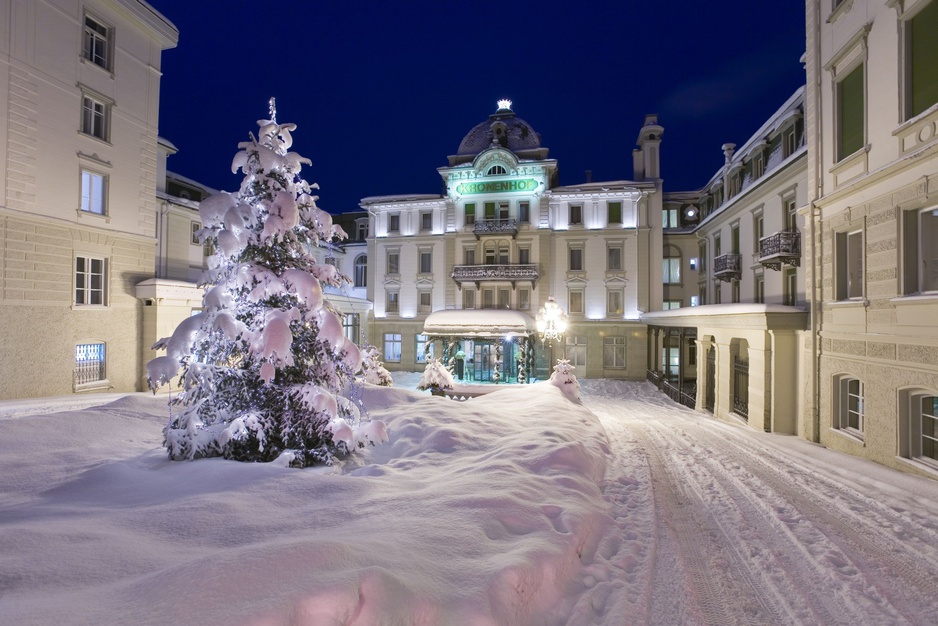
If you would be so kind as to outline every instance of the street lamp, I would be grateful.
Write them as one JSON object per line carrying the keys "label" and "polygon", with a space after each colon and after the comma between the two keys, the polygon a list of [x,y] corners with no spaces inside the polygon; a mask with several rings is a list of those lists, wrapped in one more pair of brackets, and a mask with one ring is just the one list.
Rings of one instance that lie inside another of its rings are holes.
{"label": "street lamp", "polygon": [[547,342],[550,350],[550,361],[548,371],[553,367],[553,341],[562,339],[567,327],[568,318],[552,296],[550,296],[544,305],[540,309],[536,317],[536,326],[542,340]]}

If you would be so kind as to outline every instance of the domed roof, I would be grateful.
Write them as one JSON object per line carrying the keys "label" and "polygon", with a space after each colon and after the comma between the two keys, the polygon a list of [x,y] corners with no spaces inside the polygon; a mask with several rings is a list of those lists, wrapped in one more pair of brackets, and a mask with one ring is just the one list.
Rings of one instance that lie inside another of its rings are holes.
{"label": "domed roof", "polygon": [[516,153],[540,148],[540,137],[529,123],[518,117],[511,109],[511,100],[502,100],[498,102],[499,109],[486,120],[478,124],[467,133],[460,144],[457,155],[461,156],[476,155],[495,145],[505,148]]}

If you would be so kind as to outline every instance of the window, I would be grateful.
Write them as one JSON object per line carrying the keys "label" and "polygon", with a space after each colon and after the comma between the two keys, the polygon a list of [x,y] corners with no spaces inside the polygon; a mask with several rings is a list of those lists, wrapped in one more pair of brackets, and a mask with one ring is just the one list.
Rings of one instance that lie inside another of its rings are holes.
{"label": "window", "polygon": [[864,415],[864,385],[859,379],[847,377],[842,377],[836,380],[837,388],[837,400],[835,408],[834,428],[850,431],[854,434],[862,435]]}
{"label": "window", "polygon": [[530,310],[530,291],[523,288],[518,290],[518,310]]}
{"label": "window", "polygon": [[783,217],[786,230],[793,232],[797,231],[797,208],[795,198],[784,200],[785,213]]}
{"label": "window", "polygon": [[428,341],[428,336],[424,334],[419,334],[415,336],[415,361],[418,363],[426,363],[428,359],[432,360],[434,358],[433,349],[433,343]]}
{"label": "window", "polygon": [[752,157],[751,165],[752,171],[752,179],[757,179],[763,175],[765,171],[765,160],[763,150],[757,150]]}
{"label": "window", "polygon": [[355,258],[354,265],[354,287],[367,287],[367,255],[362,254]]}
{"label": "window", "polygon": [[111,47],[112,33],[110,29],[92,17],[86,15],[83,38],[83,58],[107,70],[111,70]]}
{"label": "window", "polygon": [[468,225],[474,224],[475,220],[475,203],[468,203],[464,205],[465,223]]}
{"label": "window", "polygon": [[570,209],[569,225],[581,225],[583,222],[582,209],[582,205],[570,205]]}
{"label": "window", "polygon": [[530,223],[530,203],[527,201],[520,201],[519,204],[519,221],[523,223]]}
{"label": "window", "polygon": [[606,311],[607,315],[622,315],[624,311],[623,303],[624,301],[624,292],[620,289],[609,289],[607,292],[607,304]]}
{"label": "window", "polygon": [[510,289],[506,288],[500,288],[497,290],[498,302],[498,309],[510,309]]}
{"label": "window", "polygon": [[569,250],[569,271],[574,272],[583,271],[583,249],[578,247],[571,247]]}
{"label": "window", "polygon": [[530,264],[530,248],[518,248],[518,255],[519,259],[518,260],[519,264]]}
{"label": "window", "polygon": [[603,366],[606,368],[615,368],[617,369],[626,367],[626,337],[603,337]]}
{"label": "window", "polygon": [[399,273],[399,251],[389,251],[387,254],[387,274],[395,275]]}
{"label": "window", "polygon": [[104,343],[86,343],[76,345],[75,354],[75,387],[106,381],[106,352]]}
{"label": "window", "polygon": [[861,230],[848,233],[836,233],[835,238],[836,267],[835,284],[835,296],[836,300],[858,299],[863,297],[864,264],[863,259],[863,235]]}
{"label": "window", "polygon": [[362,241],[366,240],[368,236],[369,228],[368,221],[364,219],[357,221],[357,234],[356,236],[357,240]]}
{"label": "window", "polygon": [[106,289],[106,259],[83,256],[77,256],[75,267],[75,305],[81,305],[86,306],[107,304]]}
{"label": "window", "polygon": [[699,306],[701,304],[703,295],[699,296],[691,296],[690,301],[690,306],[693,307]]}
{"label": "window", "polygon": [[[106,176],[86,170],[82,170],[81,175],[81,211],[87,213],[91,213],[99,215],[107,215],[107,187],[108,180]],[[192,224],[198,225],[197,221]]]}
{"label": "window", "polygon": [[609,246],[607,249],[607,271],[622,271],[622,246]]}
{"label": "window", "polygon": [[419,255],[420,269],[420,274],[427,274],[432,273],[432,251],[420,251]]}
{"label": "window", "polygon": [[689,258],[689,269],[695,272],[698,268],[698,260],[696,257],[693,257]]}
{"label": "window", "polygon": [[582,315],[584,312],[584,293],[582,289],[573,289],[569,291],[568,299],[569,301],[569,313]]}
{"label": "window", "polygon": [[764,231],[764,215],[760,212],[753,215],[753,225],[754,245],[753,249],[758,253],[761,248],[761,239],[765,236]]}
{"label": "window", "polygon": [[400,214],[391,214],[388,218],[388,233],[399,233],[400,229]]}
{"label": "window", "polygon": [[495,206],[495,202],[484,202],[484,219],[487,221],[494,221],[496,217]]}
{"label": "window", "polygon": [[485,263],[490,265],[497,264],[505,265],[509,263],[510,244],[507,240],[502,240],[498,241],[490,241],[486,242],[484,250],[485,258]]}
{"label": "window", "polygon": [[732,248],[731,251],[733,254],[740,254],[740,229],[738,223],[731,225],[731,244]]}
{"label": "window", "polygon": [[740,303],[740,281],[735,279],[731,281],[731,303]]}
{"label": "window", "polygon": [[907,211],[903,213],[902,254],[903,276],[903,293],[908,294],[933,292],[938,291],[938,209],[934,207],[920,211]]}
{"label": "window", "polygon": [[795,306],[797,303],[797,272],[795,268],[788,267],[784,269],[783,280],[783,304],[790,306]]}
{"label": "window", "polygon": [[507,171],[505,167],[501,165],[492,165],[485,174],[489,176],[507,175]]}
{"label": "window", "polygon": [[463,309],[475,309],[475,291],[471,289],[463,289]]}
{"label": "window", "polygon": [[782,133],[782,150],[783,158],[787,158],[794,153],[797,147],[797,143],[794,125],[789,125]]}
{"label": "window", "polygon": [[738,195],[741,189],[741,174],[737,169],[730,177],[729,181],[728,198],[734,197]]}
{"label": "window", "polygon": [[109,140],[110,105],[102,100],[87,94],[83,95],[81,132],[105,141]]}
{"label": "window", "polygon": [[900,394],[899,453],[901,457],[918,460],[938,469],[938,395],[920,390],[902,390]]}
{"label": "window", "polygon": [[663,261],[663,280],[664,284],[673,284],[677,285],[681,284],[681,260],[680,251],[674,246],[665,246]]}
{"label": "window", "polygon": [[505,221],[509,219],[509,202],[498,202],[498,221]]}
{"label": "window", "polygon": [[663,209],[662,214],[662,228],[675,228],[679,227],[678,216],[678,208],[669,208],[667,209]]}
{"label": "window", "polygon": [[679,338],[668,336],[664,338],[661,355],[661,370],[668,381],[677,382],[680,376],[680,353]]}
{"label": "window", "polygon": [[482,309],[491,309],[495,308],[495,293],[493,289],[482,289]]}
{"label": "window", "polygon": [[836,155],[836,160],[839,161],[862,149],[864,142],[865,108],[864,97],[864,65],[861,64],[852,70],[841,80],[836,84],[836,128],[837,132]]}
{"label": "window", "polygon": [[[195,221],[191,221],[190,226],[191,232],[190,243],[197,246],[202,245],[199,235],[199,231],[201,230],[201,224]],[[84,195],[83,197],[83,211],[84,209]]]}
{"label": "window", "polygon": [[388,313],[399,313],[399,293],[395,291],[390,291],[386,293],[386,304],[387,302],[386,311]]}
{"label": "window", "polygon": [[905,38],[907,67],[906,72],[906,115],[907,119],[918,115],[938,102],[938,39],[933,34],[938,31],[938,3],[933,1],[909,20],[905,26]]}
{"label": "window", "polygon": [[707,251],[706,241],[701,241],[698,246],[699,258],[699,271],[703,273],[706,269]]}
{"label": "window", "polygon": [[576,367],[586,367],[586,360],[587,338],[582,336],[574,336],[568,335],[565,337],[566,347],[566,357],[570,364]]}
{"label": "window", "polygon": [[337,261],[336,257],[332,256],[327,256],[324,258],[324,262],[326,265],[330,265],[334,267],[337,267]]}
{"label": "window", "polygon": [[682,300],[664,300],[663,303],[663,310],[668,310],[677,309],[681,308],[682,304]]}
{"label": "window", "polygon": [[432,231],[432,221],[433,216],[432,212],[423,212],[420,214],[421,224],[421,231]]}
{"label": "window", "polygon": [[608,224],[622,224],[622,202],[607,202],[607,220]]}
{"label": "window", "polygon": [[763,274],[756,274],[754,277],[754,301],[757,303],[765,303],[765,283]]}
{"label": "window", "polygon": [[419,291],[419,302],[418,313],[430,313],[432,310],[432,292],[428,291]]}
{"label": "window", "polygon": [[464,249],[464,265],[475,265],[476,261],[476,250],[474,247]]}
{"label": "window", "polygon": [[360,314],[356,313],[343,314],[343,326],[344,336],[351,341],[357,344],[360,343]]}
{"label": "window", "polygon": [[384,358],[385,362],[401,362],[402,335],[400,333],[384,333]]}
{"label": "window", "polygon": [[719,233],[714,235],[713,244],[714,254],[714,258],[717,258],[722,255],[722,248],[721,237]]}

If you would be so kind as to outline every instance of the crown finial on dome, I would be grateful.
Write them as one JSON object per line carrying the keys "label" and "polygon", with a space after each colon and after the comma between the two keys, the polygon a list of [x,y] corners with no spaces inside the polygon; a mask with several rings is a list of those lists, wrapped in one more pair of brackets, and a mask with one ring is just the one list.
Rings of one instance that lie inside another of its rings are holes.
{"label": "crown finial on dome", "polygon": [[511,111],[512,101],[509,99],[501,99],[497,101],[498,111],[505,110]]}

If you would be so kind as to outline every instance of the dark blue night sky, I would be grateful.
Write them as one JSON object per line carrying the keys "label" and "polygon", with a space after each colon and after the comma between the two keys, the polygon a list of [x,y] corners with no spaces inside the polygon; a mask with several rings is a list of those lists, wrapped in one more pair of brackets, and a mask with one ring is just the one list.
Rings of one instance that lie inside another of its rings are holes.
{"label": "dark blue night sky", "polygon": [[303,177],[320,185],[320,207],[335,213],[357,209],[361,197],[409,193],[439,193],[443,186],[436,170],[456,151],[464,133],[495,111],[498,98],[513,99],[515,112],[542,134],[542,143],[559,163],[561,185],[580,183],[591,169],[594,181],[632,178],[631,152],[646,113],[657,113],[664,130],[662,173],[667,191],[699,189],[723,162],[721,143],[742,143],[803,83],[804,3],[790,1],[745,3],[680,0],[659,3],[620,1],[381,2],[296,0],[269,3],[246,1],[149,0],[180,30],[179,47],[164,52],[159,133],[180,149],[168,162],[171,170],[217,188],[235,190],[241,179],[229,171],[238,144],[267,112],[268,97],[277,97],[278,121],[296,123],[294,150],[312,160]]}

